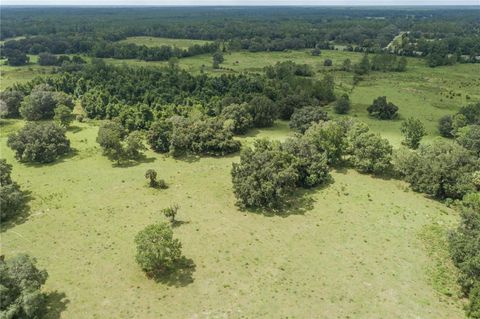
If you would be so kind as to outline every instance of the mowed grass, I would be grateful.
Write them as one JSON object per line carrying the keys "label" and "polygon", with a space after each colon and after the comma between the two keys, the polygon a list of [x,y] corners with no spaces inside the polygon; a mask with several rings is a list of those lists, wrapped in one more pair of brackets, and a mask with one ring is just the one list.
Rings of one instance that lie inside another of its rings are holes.
{"label": "mowed grass", "polygon": [[[272,215],[240,211],[235,205],[230,176],[232,162],[239,161],[238,154],[224,158],[197,157],[178,160],[148,151],[145,160],[130,167],[116,167],[102,155],[95,141],[98,127],[87,123],[75,123],[68,135],[75,150],[74,154],[53,164],[39,166],[22,164],[15,161],[3,135],[0,140],[1,157],[13,164],[13,177],[26,190],[31,190],[30,213],[25,220],[2,228],[2,251],[7,257],[19,252],[32,254],[50,273],[44,290],[65,298],[56,298],[48,318],[78,318],[397,318],[464,318],[463,311],[458,301],[440,294],[433,283],[432,270],[439,262],[425,244],[425,230],[432,225],[446,229],[456,224],[457,217],[453,210],[408,189],[404,182],[374,178],[349,170],[332,172],[334,182],[326,187],[307,191],[302,195],[306,204],[281,215]],[[178,219],[182,223],[174,229],[175,237],[182,241],[184,255],[196,264],[195,270],[178,278],[159,283],[147,279],[135,262],[134,236],[148,224],[166,220],[159,211],[172,203],[180,204]],[[256,131],[241,140],[247,144],[257,137],[271,137],[281,140],[290,134],[285,122],[279,122],[272,129]],[[151,167],[171,186],[165,190],[149,189],[143,174]],[[23,125],[20,121],[6,121],[10,131]],[[442,256],[446,247],[439,245],[442,253],[434,255]]]}
{"label": "mowed grass", "polygon": [[119,41],[119,43],[125,43],[129,44],[131,43],[139,45],[144,45],[148,47],[153,47],[166,46],[177,47],[182,49],[186,49],[194,45],[203,45],[212,41],[200,40],[184,39],[164,38],[160,37],[140,36],[136,37],[129,37],[123,40]]}

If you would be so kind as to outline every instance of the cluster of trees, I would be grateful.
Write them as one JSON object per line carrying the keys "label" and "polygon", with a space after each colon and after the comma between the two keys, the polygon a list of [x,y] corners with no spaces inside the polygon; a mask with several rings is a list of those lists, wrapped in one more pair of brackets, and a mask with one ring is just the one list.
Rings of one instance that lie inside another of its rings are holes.
{"label": "cluster of trees", "polygon": [[26,198],[24,193],[16,182],[12,180],[11,176],[12,166],[5,161],[4,159],[0,159],[0,201],[1,205],[0,214],[0,221],[5,221],[13,217],[19,213],[25,204]]}
{"label": "cluster of trees", "polygon": [[387,102],[386,96],[380,96],[374,100],[372,104],[367,108],[367,110],[370,116],[377,118],[381,120],[389,120],[393,119],[397,117],[398,107],[391,102]]}
{"label": "cluster of trees", "polygon": [[399,58],[395,55],[387,53],[383,51],[377,54],[374,54],[372,58],[369,58],[369,54],[365,53],[360,61],[356,64],[352,66],[349,59],[344,60],[342,67],[343,70],[348,71],[354,70],[355,74],[360,76],[368,73],[371,71],[394,72],[402,72],[406,71],[407,63],[407,59],[403,56]]}
{"label": "cluster of trees", "polygon": [[[169,8],[165,9],[137,8],[127,11],[121,8],[64,8],[44,11],[32,8],[6,8],[3,14],[3,23],[0,39],[24,35],[26,39],[6,41],[4,47],[11,50],[34,54],[49,52],[54,54],[104,52],[118,51],[119,55],[131,56],[145,49],[126,47],[114,42],[129,36],[152,36],[225,41],[229,50],[269,51],[282,51],[291,49],[318,48],[332,48],[332,43],[347,44],[351,50],[374,52],[386,47],[401,30],[410,30],[405,39],[393,52],[404,55],[414,55],[419,52],[426,56],[434,53],[443,56],[450,54],[468,56],[468,61],[475,61],[474,57],[480,55],[477,10],[461,9],[454,10],[434,8],[420,11],[406,8],[391,9],[377,8],[326,8],[276,8],[274,14],[267,8],[218,8],[213,15],[204,8]],[[99,38],[104,44],[98,46]]]}
{"label": "cluster of trees", "polygon": [[7,144],[15,153],[16,158],[20,161],[28,162],[47,163],[55,161],[59,157],[70,152],[70,143],[65,134],[65,129],[54,123],[50,122],[43,122],[39,123],[35,122],[28,122],[22,129],[8,136]]}
{"label": "cluster of trees", "polygon": [[[451,233],[449,240],[451,253],[454,263],[460,271],[459,282],[465,295],[469,298],[469,303],[466,308],[466,312],[468,316],[474,319],[480,318],[480,262],[479,258],[480,244],[480,192],[472,193],[463,198],[460,214],[461,221],[457,229]],[[478,185],[480,191],[480,179]]]}
{"label": "cluster of trees", "polygon": [[38,59],[37,63],[40,65],[45,66],[59,66],[73,64],[85,64],[86,62],[83,58],[77,55],[74,55],[74,56],[70,58],[70,57],[66,55],[62,55],[58,56],[50,53],[48,52],[43,52],[38,54]]}
{"label": "cluster of trees", "polygon": [[46,309],[46,299],[45,294],[41,292],[41,287],[45,284],[48,274],[45,270],[41,270],[37,268],[35,259],[25,254],[20,254],[6,260],[4,256],[0,256],[0,283],[1,291],[0,314],[0,318],[17,318],[34,319],[43,317]]}
{"label": "cluster of trees", "polygon": [[440,134],[445,137],[449,138],[454,137],[457,143],[470,150],[480,155],[480,102],[477,102],[461,107],[457,113],[453,115],[447,115],[441,118],[438,126]]}
{"label": "cluster of trees", "polygon": [[384,174],[390,170],[393,149],[387,140],[369,131],[368,127],[363,123],[351,120],[338,120],[313,122],[303,135],[298,135],[283,143],[260,140],[255,143],[253,148],[248,148],[242,151],[239,163],[234,163],[231,172],[235,194],[241,207],[256,208],[280,208],[285,205],[297,187],[312,187],[323,184],[329,180],[329,165],[341,165],[347,162],[360,171],[365,173]]}

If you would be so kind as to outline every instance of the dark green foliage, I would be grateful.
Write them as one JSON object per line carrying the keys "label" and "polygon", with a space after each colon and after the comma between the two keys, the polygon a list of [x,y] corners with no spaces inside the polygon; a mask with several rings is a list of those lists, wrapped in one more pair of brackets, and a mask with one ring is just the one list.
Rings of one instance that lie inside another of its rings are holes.
{"label": "dark green foliage", "polygon": [[203,120],[194,120],[178,116],[174,116],[170,120],[172,127],[172,131],[170,137],[170,142],[169,151],[174,156],[185,154],[216,155],[223,155],[239,151],[240,147],[240,142],[233,139],[233,134],[230,129],[224,127],[224,123],[220,120],[216,118],[207,118]]}
{"label": "dark green foliage", "polygon": [[401,143],[412,149],[416,149],[419,147],[421,139],[426,135],[426,131],[424,125],[420,120],[414,118],[410,118],[401,123],[401,131],[405,138]]}
{"label": "dark green foliage", "polygon": [[0,159],[0,222],[7,220],[12,217],[18,214],[19,211],[24,207],[25,201],[25,195],[20,189],[19,185],[11,180],[11,174],[12,166],[5,161],[4,159]]}
{"label": "dark green foliage", "polygon": [[49,66],[58,65],[58,60],[57,56],[47,52],[43,52],[38,54],[38,64],[44,66]]}
{"label": "dark green foliage", "polygon": [[253,125],[253,119],[251,115],[248,110],[248,105],[245,103],[241,104],[233,104],[229,105],[222,109],[221,116],[224,120],[229,120],[233,121],[233,132],[236,134],[245,134]]}
{"label": "dark green foliage", "polygon": [[54,120],[64,127],[68,127],[73,120],[74,118],[71,108],[68,107],[64,105],[58,105],[55,109],[54,111],[55,115],[54,116]]}
{"label": "dark green foliage", "polygon": [[140,130],[149,129],[150,125],[154,120],[154,115],[152,109],[148,105],[142,104],[138,104],[134,106],[122,106],[117,107],[122,110],[119,113],[119,118],[120,122],[124,128],[128,131]]}
{"label": "dark green foliage", "polygon": [[241,154],[240,159],[240,163],[233,163],[232,172],[232,179],[235,196],[237,197],[238,203],[241,207],[257,208],[277,208],[283,206],[295,189],[299,179],[298,172],[294,162],[294,156],[282,150],[281,144],[277,142],[272,142],[265,140],[256,140],[254,143],[254,148],[246,148]]}
{"label": "dark green foliage", "polygon": [[360,62],[354,66],[354,72],[358,75],[362,75],[366,74],[370,71],[371,65],[370,67],[370,62],[367,54],[364,54],[364,55]]}
{"label": "dark green foliage", "polygon": [[478,289],[480,284],[480,261],[478,253],[480,250],[480,193],[476,192],[465,196],[460,214],[461,220],[459,225],[456,230],[452,232],[449,239],[451,255],[454,263],[460,271],[459,282],[465,294],[470,297],[470,303],[467,308],[467,313],[473,318],[479,318],[479,293]]}
{"label": "dark green foliage", "polygon": [[352,69],[352,64],[350,59],[345,59],[342,63],[342,70],[345,71],[350,72]]}
{"label": "dark green foliage", "polygon": [[157,182],[156,177],[157,179],[157,173],[156,171],[152,169],[148,169],[145,174],[145,178],[148,179],[149,179],[149,183],[150,187],[155,187],[157,186]]}
{"label": "dark green foliage", "polygon": [[345,128],[342,124],[336,121],[329,121],[327,122],[321,122],[313,124],[305,133],[305,139],[316,148],[318,152],[325,153],[329,164],[338,164],[342,159],[342,155],[344,155],[346,151]]}
{"label": "dark green foliage", "polygon": [[343,94],[336,102],[334,106],[334,109],[335,113],[340,114],[346,114],[349,112],[350,108],[350,100],[348,94]]}
{"label": "dark green foliage", "polygon": [[178,239],[173,239],[173,232],[170,226],[165,223],[161,223],[148,226],[137,234],[135,238],[136,250],[136,260],[142,269],[150,277],[160,276],[174,270],[176,264],[181,257],[181,248],[182,246]]}
{"label": "dark green foliage", "polygon": [[249,103],[249,111],[253,119],[253,125],[258,128],[267,127],[272,126],[274,122],[277,117],[278,111],[276,106],[274,102],[270,99],[264,96],[259,96],[252,99]]}
{"label": "dark green foliage", "polygon": [[393,149],[388,140],[380,137],[381,135],[370,132],[365,132],[358,134],[354,134],[349,138],[348,153],[351,155],[350,160],[355,168],[359,171],[363,173],[386,174],[390,169]]}
{"label": "dark green foliage", "polygon": [[7,109],[4,117],[16,117],[20,115],[19,110],[22,100],[23,102],[24,95],[22,92],[13,90],[7,90],[0,92],[0,100],[4,101]]}
{"label": "dark green foliage", "polygon": [[368,113],[372,116],[379,119],[384,120],[389,120],[394,119],[397,115],[398,107],[392,103],[391,102],[387,102],[387,100],[385,96],[381,96],[374,100],[372,104],[367,109]]}
{"label": "dark green foliage", "polygon": [[58,157],[67,153],[70,151],[70,143],[65,134],[65,129],[54,123],[27,123],[23,128],[16,133],[11,134],[8,138],[7,145],[15,151],[15,155],[18,160],[28,162],[46,163],[55,161]]}
{"label": "dark green foliage", "polygon": [[480,125],[467,125],[467,126],[460,128],[456,134],[455,138],[458,143],[467,149],[475,153],[480,156]]}
{"label": "dark green foliage", "polygon": [[311,50],[311,55],[314,56],[320,56],[321,54],[321,50],[319,48],[315,48]]}
{"label": "dark green foliage", "polygon": [[320,107],[316,106],[305,106],[307,107],[300,108],[295,110],[290,120],[289,127],[301,133],[303,133],[312,125],[321,121],[327,121],[328,117],[327,113]]}
{"label": "dark green foliage", "polygon": [[25,53],[20,51],[21,50],[14,50],[12,51],[7,51],[6,50],[5,55],[7,59],[7,64],[11,66],[19,66],[27,64],[29,62],[29,58]]}
{"label": "dark green foliage", "polygon": [[109,121],[102,123],[99,129],[97,137],[97,143],[102,147],[104,155],[119,163],[123,160],[135,160],[141,157],[146,148],[143,143],[143,136],[141,132],[135,131],[127,135],[125,130],[121,124],[115,121]]}
{"label": "dark green foliage", "polygon": [[213,62],[213,67],[214,69],[218,69],[220,64],[224,62],[224,60],[223,53],[221,51],[217,51],[213,54],[212,58]]}
{"label": "dark green foliage", "polygon": [[324,184],[330,180],[328,161],[326,153],[320,151],[306,139],[302,137],[288,138],[283,145],[282,143],[282,149],[288,153],[294,155],[294,165],[297,171],[298,177],[297,184],[299,187],[308,188]]}
{"label": "dark green foliage", "polygon": [[412,188],[416,191],[422,192],[440,199],[450,198],[457,199],[461,198],[469,192],[477,190],[473,180],[474,172],[480,170],[480,160],[467,150],[460,145],[441,141],[438,141],[430,145],[421,146],[417,151],[411,151],[403,150],[397,153],[395,157],[395,169],[410,183]]}
{"label": "dark green foliage", "polygon": [[23,118],[29,121],[47,119],[52,119],[55,114],[55,108],[59,105],[63,105],[73,109],[74,104],[70,96],[62,92],[54,92],[52,86],[40,84],[33,88],[30,94],[22,101],[19,111]]}
{"label": "dark green foliage", "polygon": [[310,66],[306,64],[298,64],[292,61],[285,61],[283,62],[278,62],[274,65],[265,67],[264,70],[267,77],[271,79],[278,79],[282,80],[294,77],[295,76],[300,76],[309,77],[313,75],[314,73]]}
{"label": "dark green foliage", "polygon": [[328,66],[329,67],[333,65],[333,63],[331,59],[325,59],[323,64],[324,66]]}
{"label": "dark green foliage", "polygon": [[1,291],[0,314],[0,318],[12,318],[33,319],[42,318],[45,313],[45,297],[40,288],[45,284],[48,275],[45,270],[39,270],[36,266],[36,259],[24,254],[20,254],[9,259],[5,260],[3,256],[0,257],[0,283]]}
{"label": "dark green foliage", "polygon": [[451,115],[445,115],[439,119],[438,128],[439,132],[441,136],[449,138],[453,137],[453,120]]}
{"label": "dark green foliage", "polygon": [[166,120],[160,119],[153,123],[150,128],[147,134],[147,141],[150,146],[153,150],[157,152],[164,153],[168,152],[170,148],[170,140],[172,128],[171,122]]}
{"label": "dark green foliage", "polygon": [[277,103],[279,111],[279,117],[283,120],[290,120],[293,113],[296,109],[309,105],[313,100],[306,95],[294,94],[288,94],[288,95],[279,100]]}
{"label": "dark green foliage", "polygon": [[375,71],[391,72],[393,71],[398,72],[402,72],[406,70],[407,61],[405,57],[398,59],[396,55],[384,53],[374,55],[371,61],[371,69]]}

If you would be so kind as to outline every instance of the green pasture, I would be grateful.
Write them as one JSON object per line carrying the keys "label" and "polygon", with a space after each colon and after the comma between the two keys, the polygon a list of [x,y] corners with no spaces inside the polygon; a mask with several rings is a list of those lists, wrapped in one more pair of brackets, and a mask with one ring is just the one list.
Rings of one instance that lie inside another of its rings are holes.
{"label": "green pasture", "polygon": [[157,37],[143,36],[138,36],[136,37],[129,37],[123,40],[119,41],[119,43],[125,43],[129,44],[131,43],[139,45],[144,45],[148,47],[153,47],[166,46],[177,47],[182,49],[186,49],[194,45],[203,45],[212,41],[199,40],[185,39],[177,39]]}

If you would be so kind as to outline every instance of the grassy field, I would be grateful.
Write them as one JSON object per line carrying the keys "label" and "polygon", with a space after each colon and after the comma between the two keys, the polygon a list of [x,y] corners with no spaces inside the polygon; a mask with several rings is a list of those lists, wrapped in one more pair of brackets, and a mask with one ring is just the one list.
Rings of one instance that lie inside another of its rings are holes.
{"label": "grassy field", "polygon": [[[102,155],[95,141],[98,126],[76,123],[69,133],[75,153],[53,164],[40,166],[21,164],[14,160],[12,151],[6,147],[6,134],[24,125],[19,121],[1,122],[0,152],[13,166],[13,176],[25,190],[31,190],[30,214],[15,225],[8,224],[2,228],[2,255],[26,252],[37,257],[40,266],[48,269],[49,276],[46,286],[51,306],[48,318],[369,318],[464,318],[459,300],[442,295],[440,291],[457,291],[451,273],[443,274],[440,289],[435,271],[439,264],[451,269],[445,259],[445,245],[425,244],[444,240],[445,230],[457,222],[456,214],[442,204],[410,191],[404,182],[372,178],[349,170],[333,172],[334,183],[326,187],[302,193],[304,204],[281,215],[274,216],[240,211],[234,204],[230,174],[231,165],[239,157],[174,159],[148,151],[144,161],[128,167],[115,167]],[[133,240],[136,233],[148,224],[165,220],[159,210],[173,203],[181,204],[178,219],[182,223],[173,231],[183,244],[184,255],[196,264],[194,270],[158,283],[146,278],[135,262]],[[256,137],[284,138],[290,133],[285,122],[278,122],[272,129],[255,131],[240,140],[247,145]],[[143,175],[147,168],[155,168],[170,186],[167,190],[150,190]]]}
{"label": "grassy field", "polygon": [[38,56],[33,55],[29,55],[30,61],[28,65],[20,66],[16,67],[5,65],[6,61],[5,59],[0,59],[0,90],[3,90],[11,86],[16,83],[22,83],[27,82],[38,76],[43,76],[50,73],[53,67],[47,66],[41,66],[36,64]]}
{"label": "grassy field", "polygon": [[131,43],[139,45],[144,45],[148,47],[170,46],[185,49],[191,46],[196,45],[202,45],[211,41],[200,40],[184,39],[177,39],[156,37],[142,36],[138,36],[136,37],[129,37],[124,40],[119,41],[119,43]]}

